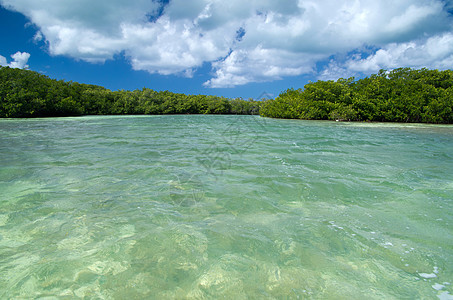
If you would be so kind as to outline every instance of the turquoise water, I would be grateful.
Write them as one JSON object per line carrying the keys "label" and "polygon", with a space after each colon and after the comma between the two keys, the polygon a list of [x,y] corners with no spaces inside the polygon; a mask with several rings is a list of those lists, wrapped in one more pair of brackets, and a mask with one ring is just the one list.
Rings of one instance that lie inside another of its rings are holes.
{"label": "turquoise water", "polygon": [[453,299],[453,126],[411,125],[275,120],[249,116],[109,116],[52,119],[0,120],[0,299],[29,298],[64,299],[82,298],[113,299],[212,298],[367,299]]}

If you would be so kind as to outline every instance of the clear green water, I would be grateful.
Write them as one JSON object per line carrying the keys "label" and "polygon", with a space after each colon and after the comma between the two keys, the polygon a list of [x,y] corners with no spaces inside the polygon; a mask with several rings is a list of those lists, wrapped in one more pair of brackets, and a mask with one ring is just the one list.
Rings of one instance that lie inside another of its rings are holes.
{"label": "clear green water", "polygon": [[89,117],[52,119],[0,120],[0,298],[90,298],[107,299],[216,298],[239,299],[251,298],[376,299],[452,299],[453,292],[453,126],[345,123],[262,119],[250,116],[141,116],[137,117]]}

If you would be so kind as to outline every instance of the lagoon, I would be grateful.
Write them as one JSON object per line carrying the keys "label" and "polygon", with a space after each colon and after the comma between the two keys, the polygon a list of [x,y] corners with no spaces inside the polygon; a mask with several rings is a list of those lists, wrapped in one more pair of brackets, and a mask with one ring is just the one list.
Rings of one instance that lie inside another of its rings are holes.
{"label": "lagoon", "polygon": [[107,116],[36,119],[0,119],[0,299],[52,297],[60,299],[80,297],[107,299],[138,298],[215,298],[242,299],[248,298],[379,299],[453,298],[453,127],[448,125],[373,123],[352,123],[269,119],[252,116],[176,115],[172,116]]}

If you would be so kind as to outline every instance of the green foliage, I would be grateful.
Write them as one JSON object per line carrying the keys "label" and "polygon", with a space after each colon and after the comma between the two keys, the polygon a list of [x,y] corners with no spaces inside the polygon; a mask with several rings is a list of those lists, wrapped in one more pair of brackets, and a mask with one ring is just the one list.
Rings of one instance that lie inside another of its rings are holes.
{"label": "green foliage", "polygon": [[300,118],[302,108],[304,108],[303,103],[303,94],[301,90],[288,89],[288,90],[281,94],[275,99],[268,100],[263,103],[260,110],[260,114],[263,116],[275,118],[282,118],[291,119]]}
{"label": "green foliage", "polygon": [[336,81],[323,81],[311,82],[305,86],[303,90],[290,89],[282,93],[274,100],[265,101],[259,113],[266,117],[326,120],[374,121],[391,122],[418,122],[441,123],[453,123],[453,71],[449,70],[443,71],[422,69],[417,71],[409,68],[400,68],[389,72],[382,70],[377,74],[356,81],[354,78],[342,79]]}
{"label": "green foliage", "polygon": [[232,100],[222,97],[199,95],[189,95],[173,93],[168,91],[157,92],[150,89],[127,91],[122,90],[114,92],[99,86],[53,80],[36,72],[26,70],[12,69],[8,67],[0,67],[0,117],[38,117],[92,115],[153,114],[259,114],[260,101],[237,99]]}
{"label": "green foliage", "polygon": [[111,91],[99,86],[54,80],[36,72],[0,67],[0,117],[35,117],[122,114],[259,114],[266,117],[296,119],[363,121],[406,122],[453,123],[453,70],[442,71],[425,69],[417,70],[405,68],[388,71],[382,70],[377,74],[358,80],[352,78],[333,81],[323,81],[311,82],[302,89],[289,89],[281,93],[277,98],[264,101],[247,100],[201,95],[187,95],[164,91],[158,92],[147,88],[133,91]]}

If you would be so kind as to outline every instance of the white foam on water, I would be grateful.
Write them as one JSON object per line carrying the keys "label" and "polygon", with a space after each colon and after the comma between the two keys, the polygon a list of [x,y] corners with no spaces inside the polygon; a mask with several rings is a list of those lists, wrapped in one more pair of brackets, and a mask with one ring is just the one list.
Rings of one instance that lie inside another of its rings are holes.
{"label": "white foam on water", "polygon": [[437,276],[436,274],[432,273],[418,273],[419,276],[427,279],[434,278],[438,277]]}
{"label": "white foam on water", "polygon": [[437,283],[436,282],[433,286],[432,284],[432,288],[439,291],[443,289],[444,287],[445,289],[445,286],[441,284]]}
{"label": "white foam on water", "polygon": [[436,296],[440,299],[443,300],[453,300],[453,295],[452,295],[447,291],[445,291]]}

